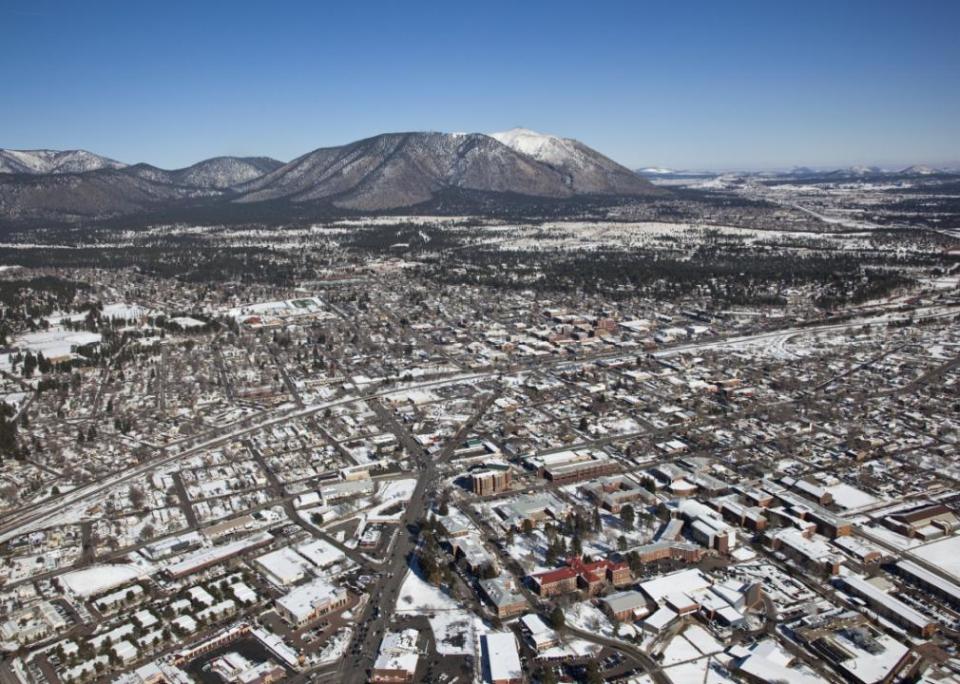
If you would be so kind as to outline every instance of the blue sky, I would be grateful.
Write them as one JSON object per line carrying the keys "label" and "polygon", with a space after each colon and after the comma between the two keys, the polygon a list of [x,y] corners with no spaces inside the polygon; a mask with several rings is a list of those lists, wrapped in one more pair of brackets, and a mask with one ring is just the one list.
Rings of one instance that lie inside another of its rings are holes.
{"label": "blue sky", "polygon": [[145,161],[171,169],[219,154],[270,155],[285,161],[311,150],[391,130],[490,131],[520,126],[577,138],[631,167],[654,164],[688,168],[762,168],[797,165],[960,163],[960,3],[954,0],[899,2],[563,2],[241,2],[0,0],[0,148],[84,148],[128,162]]}

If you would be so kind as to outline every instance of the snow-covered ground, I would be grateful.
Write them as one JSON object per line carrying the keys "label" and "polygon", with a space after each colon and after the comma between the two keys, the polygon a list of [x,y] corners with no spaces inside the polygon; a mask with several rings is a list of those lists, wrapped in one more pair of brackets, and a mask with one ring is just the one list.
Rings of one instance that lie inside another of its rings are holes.
{"label": "snow-covered ground", "polygon": [[587,657],[596,656],[603,648],[601,645],[592,643],[581,639],[572,639],[556,646],[542,651],[538,654],[538,658],[550,661],[557,659]]}
{"label": "snow-covered ground", "polygon": [[92,344],[98,344],[101,340],[101,334],[85,331],[72,331],[57,327],[53,327],[49,330],[25,334],[14,340],[15,344],[35,352],[43,353],[46,358],[56,358],[70,355],[75,348]]}
{"label": "snow-covered ground", "polygon": [[[588,601],[582,601],[564,609],[564,613],[567,623],[582,630],[610,638],[616,637],[615,627],[603,612]],[[624,623],[620,625],[620,636],[628,636],[625,632],[634,628]]]}
{"label": "snow-covered ground", "polygon": [[459,603],[438,588],[427,583],[411,570],[407,574],[401,587],[397,602],[396,613],[401,614],[422,614],[433,611],[445,611],[456,610],[461,607]]}
{"label": "snow-covered ground", "polygon": [[384,502],[391,501],[408,501],[411,497],[418,481],[414,478],[404,478],[406,479],[389,480],[382,487],[378,494],[379,498]]}

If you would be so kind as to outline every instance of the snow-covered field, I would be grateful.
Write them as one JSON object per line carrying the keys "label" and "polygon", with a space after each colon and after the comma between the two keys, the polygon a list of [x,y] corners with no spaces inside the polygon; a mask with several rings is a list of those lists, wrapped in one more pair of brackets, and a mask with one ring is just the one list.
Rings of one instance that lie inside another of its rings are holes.
{"label": "snow-covered field", "polygon": [[49,330],[25,334],[15,340],[16,344],[32,351],[42,353],[49,358],[55,358],[67,356],[77,347],[93,344],[98,344],[101,340],[101,334],[84,331],[72,331],[62,328],[54,327]]}
{"label": "snow-covered field", "polygon": [[[542,223],[534,226],[493,225],[470,229],[463,237],[480,245],[504,250],[545,251],[593,250],[607,248],[676,250],[679,246],[702,244],[706,241],[734,241],[748,245],[761,245],[773,248],[855,250],[869,248],[872,234],[866,229],[841,235],[818,232],[763,230],[725,225],[711,225],[683,222],[667,222],[563,221]],[[459,230],[450,226],[449,231],[455,232]]]}
{"label": "snow-covered field", "polygon": [[505,547],[510,557],[515,559],[527,573],[551,570],[553,566],[545,564],[544,557],[547,546],[546,538],[541,531],[537,530],[530,535],[522,534],[514,535],[513,542]]}
{"label": "snow-covered field", "polygon": [[456,610],[461,607],[459,603],[439,589],[427,583],[411,570],[407,572],[398,597],[396,612],[400,614],[422,614],[434,611],[447,611]]}
{"label": "snow-covered field", "polygon": [[407,478],[405,479],[391,480],[386,483],[378,493],[379,498],[384,502],[391,501],[408,501],[411,497],[418,481],[414,478]]}

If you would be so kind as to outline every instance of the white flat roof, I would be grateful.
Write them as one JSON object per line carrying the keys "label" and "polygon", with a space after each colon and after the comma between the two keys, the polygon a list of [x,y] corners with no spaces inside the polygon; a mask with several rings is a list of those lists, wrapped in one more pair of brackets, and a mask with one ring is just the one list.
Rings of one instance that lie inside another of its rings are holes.
{"label": "white flat roof", "polygon": [[639,588],[655,602],[659,604],[669,595],[679,593],[689,594],[704,590],[712,584],[711,580],[699,570],[691,568],[658,577],[640,584]]}
{"label": "white flat roof", "polygon": [[277,604],[286,610],[299,621],[308,617],[317,606],[330,601],[341,594],[342,590],[331,584],[325,578],[318,578],[309,583],[295,588],[285,595],[276,600]]}
{"label": "white flat roof", "polygon": [[922,629],[931,623],[931,620],[893,596],[882,591],[869,582],[856,575],[849,575],[841,579],[844,583],[867,599],[885,607],[913,625]]}
{"label": "white flat roof", "polygon": [[523,677],[521,663],[518,652],[515,638],[512,632],[492,632],[483,636],[485,656],[487,660],[488,670],[491,681],[518,679]]}
{"label": "white flat roof", "polygon": [[255,562],[266,572],[282,584],[291,584],[301,579],[304,575],[305,559],[287,547],[267,553],[256,558]]}
{"label": "white flat roof", "polygon": [[896,565],[905,573],[927,584],[940,590],[952,597],[956,600],[960,601],[960,586],[929,571],[911,561],[905,560],[900,560]]}
{"label": "white flat roof", "polygon": [[378,655],[374,665],[374,670],[398,670],[407,672],[413,675],[416,671],[419,656],[417,646],[418,632],[413,629],[407,629],[400,632],[387,632],[382,639]]}
{"label": "white flat roof", "polygon": [[674,620],[678,618],[678,613],[671,609],[666,607],[662,607],[656,611],[644,620],[644,625],[656,631],[661,631],[671,624]]}
{"label": "white flat roof", "polygon": [[169,573],[176,575],[190,572],[209,563],[214,563],[252,547],[270,540],[272,537],[266,533],[261,533],[247,538],[199,550],[183,557],[179,562],[168,565],[166,569]]}
{"label": "white flat roof", "polygon": [[534,635],[547,632],[551,632],[553,631],[536,613],[530,613],[521,617],[521,621],[529,632]]}
{"label": "white flat roof", "polygon": [[316,539],[307,543],[301,544],[295,547],[296,551],[315,565],[321,568],[337,563],[345,558],[344,553],[325,540],[321,539]]}

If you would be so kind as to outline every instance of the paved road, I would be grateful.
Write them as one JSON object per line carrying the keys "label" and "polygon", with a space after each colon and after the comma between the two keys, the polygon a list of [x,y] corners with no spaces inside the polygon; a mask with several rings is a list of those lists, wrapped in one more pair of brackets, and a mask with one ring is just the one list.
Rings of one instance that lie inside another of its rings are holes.
{"label": "paved road", "polygon": [[93,562],[95,555],[95,551],[92,532],[93,525],[93,521],[86,521],[81,524],[81,554],[80,565],[88,564]]}
{"label": "paved road", "polygon": [[235,401],[235,393],[232,381],[229,375],[224,362],[221,350],[218,345],[213,345],[213,354],[214,362],[222,383],[226,397],[231,401]]}
{"label": "paved road", "polygon": [[[418,540],[418,536],[411,526],[424,515],[426,508],[426,492],[428,481],[432,480],[435,466],[427,465],[423,471],[400,523],[394,549],[386,566],[380,569],[382,579],[370,588],[370,600],[357,618],[357,630],[353,639],[360,649],[360,657],[355,659],[346,658],[342,661],[341,682],[358,683],[367,682],[367,671],[374,663],[381,638],[396,604],[403,580],[406,576],[409,560]],[[366,632],[362,632],[365,622]]]}
{"label": "paved road", "polygon": [[[400,388],[392,387],[357,396],[351,395],[327,402],[308,406],[302,410],[268,414],[263,420],[226,432],[214,430],[214,435],[180,451],[175,450],[182,442],[172,443],[163,448],[164,452],[173,452],[129,469],[111,474],[41,503],[22,508],[1,518],[3,522],[0,528],[0,543],[13,537],[47,525],[57,524],[60,516],[68,506],[89,500],[119,485],[174,462],[211,448],[239,439],[246,435],[272,426],[319,413],[329,408],[380,397],[398,392]],[[422,389],[460,382],[485,378],[492,374],[457,375],[448,378],[409,385],[402,388],[411,390]]]}
{"label": "paved road", "polygon": [[484,399],[478,409],[436,455],[429,455],[396,420],[391,413],[375,402],[370,402],[402,443],[407,446],[419,469],[418,481],[400,523],[395,547],[379,581],[370,589],[370,601],[357,619],[358,630],[355,636],[355,643],[360,649],[359,656],[345,658],[340,672],[342,682],[359,684],[367,681],[367,670],[373,667],[383,634],[393,614],[403,581],[407,575],[410,559],[419,541],[419,535],[414,529],[415,523],[424,517],[427,507],[428,495],[432,490],[438,475],[438,466],[449,458],[497,396],[493,394]]}
{"label": "paved road", "polygon": [[[3,517],[0,527],[0,543],[20,534],[48,525],[57,524],[65,507],[87,501],[118,485],[188,456],[273,425],[315,414],[330,407],[376,398],[399,391],[402,387],[389,387],[365,395],[344,397],[333,401],[279,414],[269,413],[265,419],[226,433],[216,431],[205,441],[197,442],[182,451],[172,451],[184,441],[165,446],[160,453],[168,454],[143,464],[105,477],[39,504],[28,506]],[[858,327],[870,322],[882,322],[890,319],[890,314],[880,313],[875,315],[842,322],[777,330],[748,335],[716,339],[678,345],[658,350],[653,354],[661,358],[689,351],[704,349],[724,349],[775,338],[789,332],[806,335]],[[586,362],[630,355],[620,350],[571,359],[554,357],[524,364],[510,369],[489,369],[473,374],[452,373],[442,378],[405,386],[410,389],[419,389],[468,380],[489,379],[507,372],[528,372],[574,362]],[[954,316],[960,305],[923,307],[896,316],[925,315],[936,317]]]}
{"label": "paved road", "polygon": [[658,684],[672,684],[671,680],[663,672],[659,665],[647,654],[638,648],[622,641],[601,636],[595,633],[586,631],[567,625],[565,631],[589,642],[605,646],[611,649],[628,655],[641,663],[647,674]]}
{"label": "paved road", "polygon": [[180,503],[180,507],[187,521],[189,530],[195,530],[199,526],[198,521],[189,496],[183,483],[181,475],[179,471],[171,474]]}
{"label": "paved road", "polygon": [[275,364],[278,368],[284,383],[288,391],[292,396],[298,408],[301,409],[305,408],[305,404],[295,384],[290,378],[285,365],[282,361],[277,352],[275,346],[271,344],[269,349]]}

